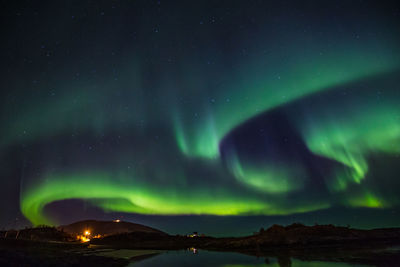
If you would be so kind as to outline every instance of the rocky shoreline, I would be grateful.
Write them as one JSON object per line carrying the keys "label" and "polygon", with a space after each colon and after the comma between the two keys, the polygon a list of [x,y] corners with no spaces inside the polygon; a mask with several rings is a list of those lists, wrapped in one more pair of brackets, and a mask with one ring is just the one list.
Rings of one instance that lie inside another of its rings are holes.
{"label": "rocky shoreline", "polygon": [[291,258],[310,261],[322,261],[341,262],[379,266],[396,266],[400,259],[400,240],[400,228],[364,230],[326,225],[307,226],[300,224],[293,224],[288,226],[275,225],[250,236],[240,237],[217,238],[204,236],[193,236],[170,235],[160,232],[135,232],[115,234],[93,239],[89,242],[83,243],[68,241],[68,234],[55,228],[28,229],[20,230],[18,237],[10,235],[0,238],[0,265],[5,266],[11,262],[24,265],[33,265],[38,262],[44,262],[48,265],[71,266],[85,265],[90,266],[100,264],[110,266],[125,266],[134,259],[115,258],[107,255],[114,250],[142,250],[146,252],[138,254],[136,260],[144,259],[147,255],[156,254],[150,251],[156,249],[158,254],[168,250],[184,250],[191,248],[214,251],[236,252],[259,257],[272,258],[277,258],[281,266],[290,266]]}

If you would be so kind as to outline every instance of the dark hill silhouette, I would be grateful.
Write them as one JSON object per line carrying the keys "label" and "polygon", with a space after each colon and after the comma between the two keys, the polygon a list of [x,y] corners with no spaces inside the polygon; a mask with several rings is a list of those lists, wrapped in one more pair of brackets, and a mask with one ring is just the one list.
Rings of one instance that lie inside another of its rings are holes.
{"label": "dark hill silhouette", "polygon": [[343,247],[348,246],[359,247],[377,245],[381,245],[400,244],[400,228],[391,228],[366,230],[356,229],[331,225],[323,225],[307,226],[297,223],[288,226],[274,225],[266,230],[262,230],[254,235],[240,238],[221,238],[216,240],[208,245],[226,249],[249,249],[253,248],[260,249],[268,249],[281,247],[290,248],[321,247],[330,247],[334,246]]}
{"label": "dark hill silhouette", "polygon": [[[323,261],[344,262],[377,266],[399,266],[400,258],[400,251],[396,248],[400,243],[400,228],[390,228],[365,230],[329,225],[320,225],[308,226],[297,223],[286,226],[274,225],[267,229],[261,228],[260,231],[251,236],[218,238],[203,236],[195,236],[169,235],[156,229],[142,225],[126,222],[118,222],[87,220],[56,228],[47,226],[17,230],[11,230],[0,232],[0,262],[17,262],[23,265],[36,266],[38,262],[48,261],[53,262],[56,258],[70,265],[77,262],[86,261],[95,263],[108,259],[103,257],[86,257],[83,252],[97,249],[89,247],[89,242],[81,243],[77,242],[76,237],[86,231],[90,231],[90,244],[105,246],[109,249],[157,249],[170,250],[196,248],[208,250],[238,252],[259,257],[276,258],[281,266],[290,266],[292,258],[310,261]],[[112,261],[105,265],[115,264],[126,265],[127,262],[116,262]],[[97,238],[91,238],[100,234]]]}
{"label": "dark hill silhouette", "polygon": [[116,234],[136,232],[147,233],[152,233],[162,235],[167,235],[167,234],[157,229],[142,225],[123,221],[106,221],[88,220],[84,220],[67,225],[59,226],[58,229],[62,230],[70,234],[74,235],[78,235],[82,234],[86,231],[90,232],[92,236],[99,235],[103,236],[107,236]]}
{"label": "dark hill silhouette", "polygon": [[395,228],[364,230],[330,225],[323,225],[307,226],[297,223],[287,226],[274,225],[251,236],[224,238],[202,237],[191,238],[184,236],[171,236],[169,235],[161,236],[149,233],[123,234],[119,234],[98,239],[91,243],[96,244],[130,248],[145,249],[176,249],[192,247],[208,249],[235,251],[240,250],[255,251],[287,248],[286,249],[312,248],[333,247],[346,247],[355,248],[375,246],[387,246],[400,244],[400,228]]}
{"label": "dark hill silhouette", "polygon": [[61,242],[66,241],[71,241],[75,239],[69,234],[65,232],[59,230],[54,227],[46,226],[42,225],[44,226],[40,226],[32,228],[27,228],[19,230],[12,230],[4,231],[0,232],[0,238],[14,239],[25,240],[48,241],[57,241]]}

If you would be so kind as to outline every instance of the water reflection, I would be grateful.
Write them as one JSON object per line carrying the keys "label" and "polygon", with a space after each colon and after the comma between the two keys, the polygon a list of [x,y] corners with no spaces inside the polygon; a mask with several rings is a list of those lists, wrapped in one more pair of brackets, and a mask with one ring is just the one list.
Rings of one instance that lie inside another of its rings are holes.
{"label": "water reflection", "polygon": [[198,253],[198,249],[197,249],[193,247],[189,248],[188,251],[190,251],[194,254],[197,254]]}
{"label": "water reflection", "polygon": [[200,250],[193,248],[189,248],[191,249],[179,251],[167,251],[154,257],[137,262],[132,262],[129,266],[141,267],[152,266],[189,266],[193,267],[202,266],[229,267],[248,267],[253,266],[276,267],[315,267],[319,266],[334,267],[340,267],[361,266],[363,265],[357,265],[337,262],[303,261],[285,256],[280,256],[276,258],[269,258],[257,257],[231,252],[216,252]]}

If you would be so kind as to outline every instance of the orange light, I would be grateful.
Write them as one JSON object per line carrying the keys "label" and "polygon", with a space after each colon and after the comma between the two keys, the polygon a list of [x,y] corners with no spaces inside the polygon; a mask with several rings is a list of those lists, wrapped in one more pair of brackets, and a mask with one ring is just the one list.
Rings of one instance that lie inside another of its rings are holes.
{"label": "orange light", "polygon": [[119,219],[115,219],[117,220],[114,220],[114,222],[118,222],[117,223],[121,221]]}
{"label": "orange light", "polygon": [[81,241],[82,242],[89,242],[90,240],[87,236],[83,235],[77,235],[77,239]]}
{"label": "orange light", "polygon": [[85,233],[86,236],[90,235],[90,232],[86,230]]}

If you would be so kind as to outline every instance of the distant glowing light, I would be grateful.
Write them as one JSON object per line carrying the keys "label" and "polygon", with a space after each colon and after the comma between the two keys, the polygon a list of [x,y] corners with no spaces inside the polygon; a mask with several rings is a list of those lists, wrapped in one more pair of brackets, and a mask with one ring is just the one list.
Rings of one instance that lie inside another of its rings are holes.
{"label": "distant glowing light", "polygon": [[90,236],[91,234],[89,230],[85,230],[83,234],[81,235],[77,235],[76,239],[79,240],[79,241],[84,243],[85,242],[89,242],[90,240]]}

